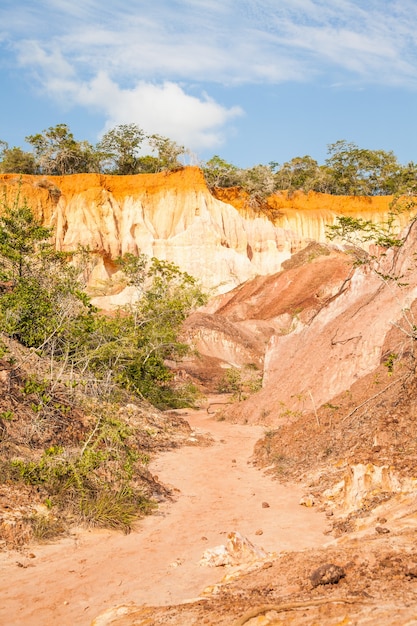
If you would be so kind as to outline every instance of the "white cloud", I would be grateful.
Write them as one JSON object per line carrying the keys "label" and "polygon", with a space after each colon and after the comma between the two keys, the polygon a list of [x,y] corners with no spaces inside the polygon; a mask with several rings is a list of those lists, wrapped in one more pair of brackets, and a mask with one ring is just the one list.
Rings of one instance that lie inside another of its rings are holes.
{"label": "white cloud", "polygon": [[276,37],[277,48],[284,49],[322,75],[330,73],[346,84],[362,84],[401,85],[415,88],[417,84],[417,6],[410,7],[410,11],[404,11],[404,3],[369,1],[364,9],[364,3],[345,0],[330,2],[326,0],[299,0],[298,4],[304,5],[305,10],[302,14],[298,14],[292,0],[283,0],[278,13],[269,25],[269,29]]}
{"label": "white cloud", "polygon": [[101,110],[111,125],[134,121],[147,130],[167,135],[197,149],[218,145],[228,124],[243,112],[237,107],[226,108],[206,95],[194,96],[196,87],[209,93],[212,85],[254,84],[312,80],[321,75],[330,84],[355,83],[356,88],[371,82],[389,85],[417,86],[417,7],[414,0],[306,0],[160,0],[151,3],[143,0],[85,0],[81,2],[66,0],[20,0],[18,8],[12,1],[0,7],[0,21],[4,33],[15,47],[20,65],[34,73],[48,96]]}
{"label": "white cloud", "polygon": [[26,40],[25,42],[17,46],[19,63],[24,66],[30,66],[41,72],[43,79],[47,81],[49,77],[53,77],[58,76],[62,77],[69,76],[74,76],[75,72],[73,65],[65,59],[58,45],[53,45],[50,50],[46,51],[37,41],[31,40]]}
{"label": "white cloud", "polygon": [[361,79],[388,83],[393,79],[407,83],[415,81],[417,76],[417,7],[412,0],[369,0],[366,5],[358,0],[211,0],[162,0],[144,5],[142,0],[103,2],[92,0],[76,3],[65,0],[40,0],[35,7],[27,0],[22,0],[28,11],[19,8],[20,22],[14,9],[0,11],[0,22],[10,24],[11,36],[24,37],[23,29],[46,50],[52,45],[71,63],[80,77],[95,75],[102,69],[120,83],[142,80],[198,81],[228,84],[306,80],[308,76],[332,70],[348,71]]}
{"label": "white cloud", "polygon": [[146,131],[165,135],[193,149],[211,148],[220,145],[223,141],[223,127],[229,121],[243,113],[239,107],[225,108],[207,96],[200,98],[187,94],[179,85],[172,82],[157,84],[141,81],[133,89],[122,89],[105,75],[101,74],[78,95],[78,102],[85,101],[103,109],[108,118],[107,126],[111,127],[118,124],[135,122]]}
{"label": "white cloud", "polygon": [[125,123],[136,123],[148,133],[156,133],[167,136],[193,150],[212,148],[223,144],[226,124],[243,113],[242,109],[237,106],[226,108],[204,94],[199,98],[186,92],[180,85],[168,81],[158,84],[141,81],[132,88],[122,88],[104,72],[100,73],[90,81],[81,84],[69,77],[50,76],[46,87],[51,96],[62,99],[67,103],[85,106],[103,112],[107,120],[106,129]]}

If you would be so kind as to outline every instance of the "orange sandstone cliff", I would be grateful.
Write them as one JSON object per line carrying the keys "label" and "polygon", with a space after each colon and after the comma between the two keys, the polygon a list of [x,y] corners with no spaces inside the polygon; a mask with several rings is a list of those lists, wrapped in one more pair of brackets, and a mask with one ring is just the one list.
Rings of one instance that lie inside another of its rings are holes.
{"label": "orange sandstone cliff", "polygon": [[117,275],[113,259],[127,252],[145,254],[175,263],[183,270],[200,279],[203,286],[213,294],[224,293],[256,276],[273,274],[281,269],[282,262],[312,241],[325,241],[325,225],[334,223],[337,214],[344,213],[377,220],[386,219],[391,197],[359,198],[334,197],[316,193],[276,194],[269,199],[270,213],[256,212],[248,207],[237,190],[217,190],[216,195],[210,194],[200,168],[188,167],[177,172],[147,175],[121,176],[90,174],[59,176],[0,175],[0,187],[10,202],[17,193],[24,197],[44,224],[54,228],[56,248],[65,251],[75,250],[78,245],[86,246],[96,254],[90,277],[90,287],[101,286],[103,291],[108,280],[113,279],[112,297],[102,302],[104,306],[123,303],[129,296],[124,290],[117,295]]}

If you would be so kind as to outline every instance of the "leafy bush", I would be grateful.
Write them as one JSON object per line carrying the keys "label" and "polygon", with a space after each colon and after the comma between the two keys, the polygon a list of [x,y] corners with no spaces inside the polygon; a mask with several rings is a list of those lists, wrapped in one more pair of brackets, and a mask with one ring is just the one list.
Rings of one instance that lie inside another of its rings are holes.
{"label": "leafy bush", "polygon": [[245,364],[241,370],[235,367],[227,369],[218,389],[220,393],[232,393],[232,399],[239,401],[245,400],[250,394],[255,393],[261,389],[262,385],[262,376],[257,370],[256,364]]}
{"label": "leafy bush", "polygon": [[183,394],[173,384],[173,376],[165,361],[183,358],[189,347],[178,339],[181,325],[189,312],[205,302],[205,297],[195,279],[171,263],[141,256],[127,255],[118,261],[120,268],[125,272],[127,281],[136,287],[139,296],[135,305],[121,309],[112,317],[101,314],[91,303],[78,281],[75,253],[70,266],[67,256],[54,252],[48,240],[52,231],[41,226],[25,202],[17,196],[12,206],[4,197],[4,212],[0,218],[0,274],[12,287],[0,294],[0,323],[4,332],[28,347],[36,348],[39,353],[51,357],[51,367],[58,358],[74,371],[94,377],[98,380],[130,390],[161,408],[184,406],[185,396],[191,398],[191,387]]}
{"label": "leafy bush", "polygon": [[134,442],[134,433],[125,422],[106,416],[99,418],[80,450],[66,450],[61,446],[51,446],[45,450],[38,460],[11,459],[7,467],[3,465],[3,473],[10,481],[17,482],[21,481],[28,485],[35,486],[45,494],[45,500],[59,511],[68,511],[83,521],[93,525],[120,528],[127,532],[139,516],[152,510],[155,505],[134,483],[148,463],[148,457],[140,452]]}

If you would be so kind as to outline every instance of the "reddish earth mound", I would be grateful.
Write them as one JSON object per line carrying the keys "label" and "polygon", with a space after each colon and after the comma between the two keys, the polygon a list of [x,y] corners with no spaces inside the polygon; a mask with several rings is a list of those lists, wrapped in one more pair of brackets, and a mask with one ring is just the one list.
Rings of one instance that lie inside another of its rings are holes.
{"label": "reddish earth mound", "polygon": [[187,339],[195,345],[198,354],[182,364],[185,371],[205,385],[205,389],[215,393],[228,367],[241,368],[253,364],[261,370],[264,366],[264,357],[272,337],[289,335],[300,324],[308,324],[322,308],[329,304],[342,289],[352,270],[352,257],[320,244],[312,243],[283,264],[285,269],[278,274],[254,279],[227,293],[212,300],[206,308],[191,315],[187,320],[184,327]]}

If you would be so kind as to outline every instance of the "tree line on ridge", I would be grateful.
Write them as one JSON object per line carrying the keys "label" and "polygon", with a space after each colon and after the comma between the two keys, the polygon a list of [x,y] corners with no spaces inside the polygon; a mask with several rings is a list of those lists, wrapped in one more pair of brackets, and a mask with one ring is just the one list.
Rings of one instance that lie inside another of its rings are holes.
{"label": "tree line on ridge", "polygon": [[[351,142],[340,140],[327,146],[327,157],[322,165],[309,155],[297,156],[282,164],[275,162],[259,164],[249,168],[241,168],[215,155],[207,161],[199,164],[210,188],[239,187],[246,191],[254,202],[260,204],[271,194],[278,191],[313,191],[337,195],[380,195],[415,194],[417,190],[417,164],[411,161],[405,165],[400,164],[392,151],[363,149]],[[62,123],[34,135],[26,136],[25,141],[33,148],[30,152],[18,147],[11,147],[5,142],[0,140],[0,173],[19,173],[23,174],[64,175],[80,173],[106,173],[116,175],[128,175],[174,171],[185,167],[184,160],[190,151],[169,138],[156,134],[148,134],[136,124],[122,124],[106,132],[96,146],[85,140],[76,140],[68,125]]]}

